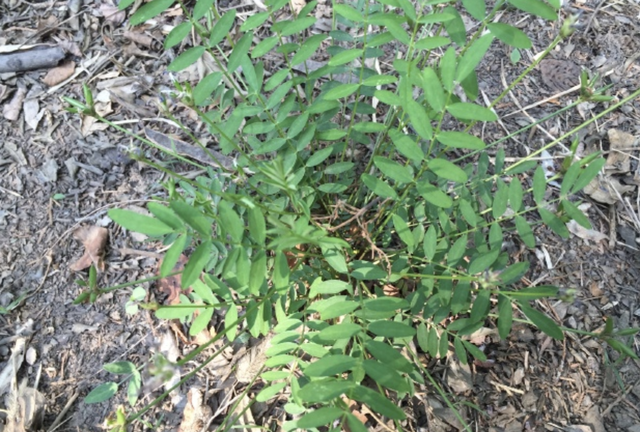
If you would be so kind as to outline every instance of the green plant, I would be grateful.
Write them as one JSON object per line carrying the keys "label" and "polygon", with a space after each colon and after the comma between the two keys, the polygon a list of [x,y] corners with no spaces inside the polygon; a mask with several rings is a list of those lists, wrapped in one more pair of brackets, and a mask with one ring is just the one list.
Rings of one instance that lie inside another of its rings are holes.
{"label": "green plant", "polygon": [[128,401],[133,407],[137,401],[142,382],[142,378],[140,373],[134,364],[128,361],[121,361],[103,365],[104,370],[111,373],[119,375],[125,375],[125,377],[120,383],[112,382],[104,383],[92,390],[85,398],[85,403],[98,403],[109,399],[116,393],[120,384],[128,381],[127,392]]}
{"label": "green plant", "polygon": [[[181,277],[184,292],[179,306],[147,305],[159,318],[190,320],[193,335],[208,326],[215,309],[224,311],[225,319],[212,343],[225,335],[230,342],[246,332],[257,338],[273,333],[262,378],[267,384],[255,399],[265,402],[288,387],[291,396],[284,410],[299,418],[285,423],[285,430],[314,428],[339,422],[354,431],[367,429],[349,410],[341,396],[367,404],[371,410],[397,422],[406,417],[399,403],[426,379],[445,395],[420,362],[415,346],[434,358],[446,356],[451,347],[462,362],[486,357],[468,336],[497,319],[498,334],[505,339],[515,319],[525,319],[555,339],[562,340],[564,328],[530,305],[533,300],[560,295],[557,286],[519,287],[519,281],[529,268],[529,262],[512,262],[502,247],[505,236],[517,235],[528,248],[536,247],[533,225],[545,224],[561,238],[570,235],[564,223],[571,219],[588,228],[589,220],[575,205],[576,194],[598,174],[604,162],[597,154],[577,161],[567,156],[559,190],[549,190],[547,175],[532,157],[572,136],[589,121],[509,166],[501,142],[536,125],[532,124],[488,145],[474,134],[476,123],[498,120],[493,108],[544,56],[540,57],[487,107],[474,102],[479,94],[476,69],[496,38],[517,50],[531,48],[530,38],[516,28],[493,20],[508,2],[498,1],[487,11],[484,1],[463,0],[463,8],[478,22],[477,30],[468,36],[459,11],[447,2],[394,0],[333,5],[333,31],[305,37],[316,19],[309,15],[317,1],[310,2],[291,20],[278,21],[276,14],[288,5],[287,0],[267,0],[268,10],[253,15],[236,28],[235,38],[228,33],[238,22],[234,8],[221,16],[211,1],[198,1],[192,11],[182,5],[188,19],[166,36],[166,49],[179,45],[189,33],[198,36],[168,67],[179,72],[204,56],[218,67],[195,85],[176,83],[175,98],[198,115],[225,155],[234,156],[230,165],[205,148],[184,124],[182,128],[218,165],[192,181],[150,160],[146,162],[171,175],[165,200],[149,203],[150,217],[114,208],[108,214],[116,223],[164,242],[168,247],[159,276],[169,276],[182,253],[190,255]],[[508,5],[549,20],[556,20],[559,1],[509,0]],[[165,10],[174,0],[152,0],[135,13],[130,21],[137,24]],[[585,74],[580,95],[566,110],[585,100],[611,101]],[[121,130],[131,132],[94,113],[90,89],[85,87],[85,103],[67,98],[75,112],[95,116]],[[300,72],[298,66],[313,57],[324,43],[331,60],[319,69]],[[386,45],[401,46],[402,56],[382,72],[376,62]],[[268,54],[282,59],[284,66],[268,75],[264,60]],[[254,45],[254,30],[269,24],[271,35]],[[570,19],[544,55],[573,31]],[[600,112],[597,119],[637,96],[638,92]],[[179,362],[181,366],[206,348],[207,344]],[[167,101],[164,114],[178,123]],[[624,350],[612,337],[606,338],[613,348]],[[152,404],[126,420],[138,419]],[[141,142],[157,147],[156,143],[140,137]],[[95,287],[86,298],[102,292]],[[492,165],[488,150],[496,150]]]}

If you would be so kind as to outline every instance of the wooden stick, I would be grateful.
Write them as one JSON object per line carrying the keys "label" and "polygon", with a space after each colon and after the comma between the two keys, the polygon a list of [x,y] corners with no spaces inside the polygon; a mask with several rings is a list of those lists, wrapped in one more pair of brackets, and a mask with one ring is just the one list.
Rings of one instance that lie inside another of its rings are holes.
{"label": "wooden stick", "polygon": [[60,47],[39,47],[27,50],[20,50],[15,52],[0,54],[0,73],[19,72],[36,69],[56,67],[65,56],[64,50]]}

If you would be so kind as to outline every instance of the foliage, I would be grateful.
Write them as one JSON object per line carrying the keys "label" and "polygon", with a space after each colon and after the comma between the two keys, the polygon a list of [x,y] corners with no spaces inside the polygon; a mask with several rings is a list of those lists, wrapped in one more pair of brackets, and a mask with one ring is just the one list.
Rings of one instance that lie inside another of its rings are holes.
{"label": "foliage", "polygon": [[[180,46],[188,35],[198,35],[167,69],[178,72],[201,60],[214,67],[195,85],[176,83],[176,93],[165,103],[164,112],[172,121],[171,106],[176,100],[196,113],[225,156],[233,156],[232,165],[206,150],[218,166],[191,180],[150,162],[173,176],[166,184],[168,197],[148,205],[150,217],[115,208],[108,213],[117,224],[169,245],[159,276],[168,276],[183,252],[191,257],[182,274],[183,293],[180,306],[148,305],[158,318],[189,320],[192,335],[209,326],[215,309],[223,312],[225,319],[217,333],[232,340],[247,332],[257,338],[273,334],[262,379],[267,383],[256,399],[263,402],[286,392],[290,395],[285,410],[298,418],[285,424],[285,430],[315,428],[337,422],[354,430],[367,430],[341,397],[362,402],[380,415],[398,422],[406,417],[399,403],[429,376],[418,359],[418,351],[442,359],[452,349],[463,364],[471,357],[483,361],[486,354],[469,340],[472,333],[494,322],[501,338],[508,337],[514,319],[525,319],[556,340],[563,340],[563,328],[531,305],[534,300],[559,296],[557,286],[520,287],[519,281],[528,270],[529,262],[514,262],[502,246],[505,238],[516,235],[528,248],[536,247],[536,227],[543,223],[561,238],[569,236],[565,223],[571,219],[588,228],[589,221],[576,204],[576,194],[598,174],[603,162],[597,155],[581,160],[569,154],[559,191],[547,187],[550,179],[533,157],[571,135],[575,130],[509,166],[500,140],[488,144],[478,137],[478,123],[496,122],[495,105],[543,56],[531,65],[505,92],[485,107],[477,101],[479,93],[476,69],[493,43],[510,45],[514,62],[532,43],[520,29],[494,19],[507,6],[550,20],[556,20],[559,1],[501,0],[488,9],[483,0],[462,0],[464,11],[478,21],[475,31],[468,35],[460,13],[450,2],[426,1],[418,8],[407,0],[333,4],[333,30],[310,36],[315,0],[288,20],[278,19],[287,9],[287,0],[266,0],[267,9],[241,21],[233,8],[221,16],[212,1],[198,0],[193,9],[183,8],[189,19],[173,29],[164,42],[167,49]],[[152,0],[132,15],[131,24],[143,22],[170,7],[174,0]],[[324,46],[331,57],[324,67],[303,72],[298,69]],[[584,75],[580,100],[608,101]],[[97,116],[88,87],[84,103],[67,98],[75,112]],[[401,55],[382,72],[379,59],[389,47]],[[548,53],[572,29],[570,22],[544,53]],[[255,44],[254,31],[267,28],[270,35]],[[133,312],[143,297],[139,292],[128,305]],[[280,70],[268,70],[275,57],[284,63]],[[95,300],[96,288],[82,298]]]}

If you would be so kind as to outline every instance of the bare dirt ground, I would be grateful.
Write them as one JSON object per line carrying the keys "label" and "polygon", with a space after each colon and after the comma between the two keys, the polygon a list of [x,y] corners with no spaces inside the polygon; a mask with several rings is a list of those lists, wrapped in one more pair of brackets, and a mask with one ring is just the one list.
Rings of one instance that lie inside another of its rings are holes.
{"label": "bare dirt ground", "polygon": [[[35,397],[27,391],[16,392],[11,378],[38,390],[46,402],[41,430],[78,431],[101,430],[104,419],[120,405],[127,405],[125,388],[107,402],[87,405],[82,400],[95,385],[119,379],[102,369],[103,364],[125,359],[141,366],[158,348],[180,357],[191,349],[180,329],[171,329],[143,310],[134,316],[124,312],[133,287],[106,294],[95,304],[72,305],[81,288],[74,281],[87,278],[86,270],[71,271],[84,252],[74,233],[82,226],[107,227],[109,238],[104,271],[99,274],[99,286],[115,285],[154,275],[161,246],[121,232],[105,215],[113,207],[139,208],[162,193],[162,174],[127,157],[133,141],[123,134],[64,111],[63,95],[82,100],[82,82],[94,89],[104,115],[140,133],[143,126],[176,133],[158,118],[157,102],[160,92],[171,87],[171,77],[162,72],[176,53],[162,51],[163,27],[180,23],[180,13],[173,11],[158,17],[155,22],[132,30],[108,1],[42,1],[4,0],[0,6],[0,50],[15,50],[17,46],[47,44],[64,48],[68,52],[63,67],[0,75],[0,253],[0,365],[6,422]],[[519,326],[508,341],[499,341],[495,335],[487,334],[483,345],[490,361],[463,369],[456,361],[429,363],[434,376],[455,396],[460,411],[482,431],[640,432],[640,363],[620,355],[593,338],[571,335],[561,343],[525,326]],[[585,195],[594,232],[578,232],[565,242],[542,228],[536,232],[540,246],[530,251],[515,239],[508,246],[520,260],[528,259],[532,265],[525,283],[550,284],[577,289],[574,302],[541,302],[538,306],[565,326],[591,332],[603,328],[605,317],[613,317],[618,328],[639,327],[640,234],[638,230],[638,152],[635,148],[640,131],[638,100],[589,127],[580,137],[585,146],[627,155],[625,169],[614,173],[621,183],[621,197],[610,191],[607,204]],[[608,93],[621,99],[639,87],[640,7],[634,0],[608,1],[570,1],[566,10],[582,11],[581,28],[552,54],[556,61],[530,75],[497,108],[504,130],[512,131],[552,112],[577,96],[575,92],[517,112],[574,84],[575,65],[603,75],[603,84],[613,84]],[[210,423],[209,430],[220,424],[238,390],[237,380],[220,365],[203,370],[189,385],[143,417],[163,430],[201,430],[185,423],[185,411]],[[510,49],[497,41],[478,72],[481,92],[491,99],[501,92],[557,34],[559,23],[550,24],[510,10],[505,19],[532,35],[534,44],[515,65],[509,61]],[[520,158],[603,109],[593,105],[563,114],[505,143],[507,157]],[[460,431],[458,421],[437,394],[426,388],[412,399],[412,420],[406,430]],[[145,386],[137,407],[159,395],[156,388]],[[273,406],[252,412],[257,423],[273,417]],[[253,3],[226,4],[220,8],[235,7],[250,14],[256,9]],[[371,419],[371,430],[390,430]],[[153,283],[140,284],[158,297]],[[163,163],[161,156],[149,151],[146,155]],[[320,2],[318,16],[331,7]],[[23,425],[14,430],[37,430]],[[636,340],[629,343],[637,354]]]}

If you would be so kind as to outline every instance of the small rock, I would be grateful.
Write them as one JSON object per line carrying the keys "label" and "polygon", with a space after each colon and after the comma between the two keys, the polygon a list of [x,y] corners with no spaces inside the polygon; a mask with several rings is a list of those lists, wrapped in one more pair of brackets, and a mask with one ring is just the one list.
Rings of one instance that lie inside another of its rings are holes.
{"label": "small rock", "polygon": [[26,360],[29,365],[33,365],[37,359],[37,355],[36,351],[33,347],[29,347],[27,350],[25,357]]}

